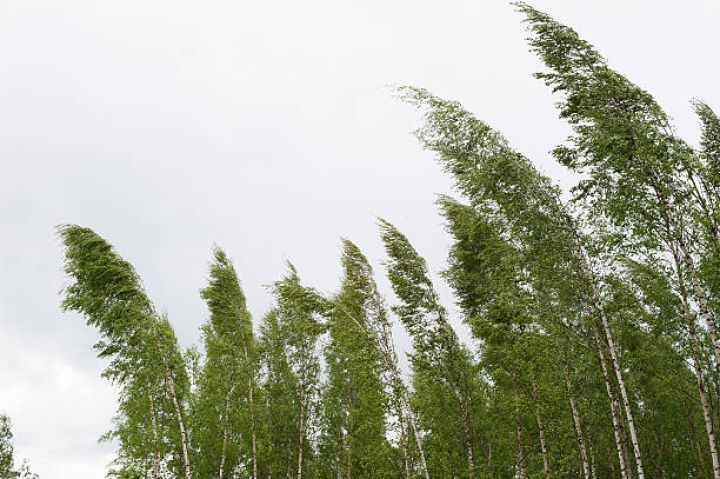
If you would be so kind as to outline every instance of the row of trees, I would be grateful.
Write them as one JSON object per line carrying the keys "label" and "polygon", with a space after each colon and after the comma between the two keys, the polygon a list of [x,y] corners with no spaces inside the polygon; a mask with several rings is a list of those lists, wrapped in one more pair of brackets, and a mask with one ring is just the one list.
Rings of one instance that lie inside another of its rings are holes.
{"label": "row of trees", "polygon": [[[381,219],[380,232],[387,255],[384,266],[398,302],[387,309],[367,259],[352,241],[343,240],[341,285],[333,296],[304,285],[293,265],[271,288],[276,304],[255,327],[235,270],[224,251],[214,250],[207,287],[201,292],[211,314],[203,329],[203,349],[181,350],[168,319],[154,308],[135,270],[106,241],[86,227],[61,227],[70,284],[65,290],[64,308],[82,313],[102,337],[95,349],[108,363],[104,375],[119,386],[119,410],[109,437],[120,446],[111,476],[123,478],[406,478],[655,477],[720,477],[716,432],[720,419],[720,340],[716,330],[720,304],[720,120],[705,103],[695,102],[704,135],[698,149],[678,138],[667,116],[649,94],[612,69],[596,51],[569,28],[525,4],[516,4],[531,30],[530,45],[547,67],[538,76],[559,95],[558,108],[574,131],[566,143],[553,151],[558,161],[582,176],[566,203],[557,187],[497,132],[459,105],[415,88],[400,88],[400,97],[420,108],[425,121],[416,136],[453,178],[461,200],[443,197],[437,202],[453,241],[445,274],[474,340],[472,348],[460,341],[430,279],[426,262],[397,228]],[[393,318],[397,318],[412,339],[409,378],[400,369],[392,335]]]}

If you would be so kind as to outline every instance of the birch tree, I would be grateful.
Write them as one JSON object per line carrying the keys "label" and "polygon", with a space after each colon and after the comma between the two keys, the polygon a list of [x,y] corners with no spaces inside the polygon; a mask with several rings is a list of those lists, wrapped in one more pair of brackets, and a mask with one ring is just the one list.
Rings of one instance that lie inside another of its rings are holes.
{"label": "birch tree", "polygon": [[355,245],[344,239],[341,260],[343,271],[340,291],[333,300],[332,309],[328,314],[327,323],[330,337],[324,355],[327,366],[327,381],[323,389],[322,404],[322,418],[323,428],[320,446],[325,465],[325,476],[349,479],[355,477],[366,477],[371,478],[390,477],[397,466],[396,458],[387,436],[387,417],[388,397],[382,380],[383,364],[373,339],[368,333],[370,312],[368,308],[375,288],[371,269],[365,257]]}
{"label": "birch tree", "polygon": [[329,305],[319,292],[302,285],[295,267],[288,262],[288,274],[271,286],[277,305],[267,319],[263,334],[264,354],[268,377],[265,387],[271,389],[266,396],[283,405],[281,410],[269,403],[268,417],[271,423],[276,421],[279,414],[284,411],[283,417],[286,428],[281,433],[270,436],[273,449],[278,449],[280,454],[289,454],[285,465],[273,467],[278,473],[298,478],[311,477],[315,453],[313,441],[317,434],[318,425],[319,391],[320,374],[319,339],[325,328],[321,320]]}
{"label": "birch tree", "polygon": [[88,324],[99,331],[101,339],[95,346],[98,356],[109,361],[103,375],[120,387],[120,405],[115,428],[111,433],[120,443],[119,467],[144,468],[151,477],[160,477],[161,467],[167,467],[176,475],[191,479],[192,473],[188,430],[186,424],[186,404],[189,384],[185,364],[172,328],[167,318],[157,312],[146,294],[139,277],[132,266],[118,255],[110,244],[90,229],[74,225],[66,225],[59,229],[65,248],[65,270],[72,282],[64,288],[63,309],[80,313],[86,318]]}
{"label": "birch tree", "polygon": [[198,381],[197,401],[194,408],[195,414],[196,462],[198,470],[204,477],[216,477],[220,479],[231,477],[238,467],[247,468],[253,477],[257,477],[258,459],[256,412],[254,400],[255,376],[254,338],[252,319],[247,309],[245,296],[233,264],[222,249],[214,248],[208,284],[201,292],[210,312],[209,320],[203,327],[205,359]]}
{"label": "birch tree", "polygon": [[[475,477],[478,445],[482,437],[482,432],[478,430],[478,416],[482,414],[483,397],[481,384],[470,352],[462,344],[448,321],[446,309],[442,305],[429,277],[426,263],[403,234],[387,221],[380,220],[381,233],[388,259],[386,265],[393,290],[402,303],[393,309],[413,339],[413,352],[411,358],[413,379],[416,389],[415,401],[421,423],[436,433],[427,437],[428,460],[432,467],[432,475],[439,477],[449,473],[456,474],[465,469],[465,477]],[[423,401],[422,395],[430,395],[453,407],[455,414],[449,419],[447,410],[428,406],[432,403]],[[464,457],[465,466],[457,462],[455,457]],[[447,453],[450,443],[456,448],[454,452]],[[441,427],[445,432],[437,433]]]}

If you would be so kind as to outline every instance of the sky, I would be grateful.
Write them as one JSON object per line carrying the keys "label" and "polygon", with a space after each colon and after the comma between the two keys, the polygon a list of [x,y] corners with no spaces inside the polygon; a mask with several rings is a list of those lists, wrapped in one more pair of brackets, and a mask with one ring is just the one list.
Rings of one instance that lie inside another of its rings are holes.
{"label": "sky", "polygon": [[[453,194],[450,180],[411,134],[420,123],[419,112],[395,99],[391,85],[420,85],[443,97],[457,100],[508,136],[510,143],[566,188],[574,179],[547,154],[569,133],[553,106],[557,99],[531,74],[541,67],[527,47],[520,17],[506,1],[338,0],[193,1],[3,0],[0,4],[0,408],[12,417],[18,451],[44,479],[102,478],[115,450],[113,444],[98,444],[98,437],[108,430],[116,405],[115,390],[100,377],[102,366],[91,349],[98,336],[79,316],[60,311],[60,289],[66,284],[56,226],[67,222],[89,226],[110,241],[137,269],[158,309],[168,314],[184,347],[196,343],[208,312],[198,293],[205,283],[212,244],[223,246],[234,260],[256,320],[272,305],[266,286],[285,272],[285,260],[293,261],[305,283],[330,294],[338,285],[340,237],[353,239],[370,258],[388,303],[395,301],[382,274],[383,255],[376,223],[380,215],[397,225],[427,259],[447,305],[454,300],[438,274],[444,267],[449,240],[434,202],[438,193]],[[537,0],[532,4],[575,28],[608,58],[612,66],[654,94],[689,141],[697,142],[699,131],[688,100],[699,97],[720,110],[718,46],[720,42],[720,4],[715,0],[602,0]],[[401,349],[408,339],[398,330]]]}

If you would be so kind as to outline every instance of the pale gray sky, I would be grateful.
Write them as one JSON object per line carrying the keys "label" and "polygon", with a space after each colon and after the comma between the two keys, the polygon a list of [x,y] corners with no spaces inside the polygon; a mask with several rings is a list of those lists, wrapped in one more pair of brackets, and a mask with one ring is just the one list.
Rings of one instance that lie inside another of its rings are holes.
{"label": "pale gray sky", "polygon": [[[64,280],[54,225],[71,222],[90,226],[110,240],[137,268],[158,308],[167,311],[184,346],[194,342],[207,313],[197,291],[203,286],[212,243],[223,245],[234,258],[254,314],[259,317],[271,301],[263,286],[283,274],[285,258],[293,260],[305,281],[329,292],[337,286],[340,235],[356,241],[382,273],[375,216],[383,215],[406,232],[437,273],[443,268],[448,241],[434,205],[435,194],[450,192],[448,180],[410,134],[420,121],[417,112],[393,99],[387,84],[414,84],[463,103],[492,124],[561,183],[570,179],[546,154],[568,131],[557,118],[550,92],[531,75],[539,65],[526,46],[520,18],[505,1],[336,0],[194,1],[3,0],[0,4],[0,408],[13,417],[18,450],[45,479],[89,479],[102,477],[114,447],[96,444],[115,411],[114,391],[99,376],[101,367],[90,348],[97,337],[78,317],[60,313],[58,292]],[[576,28],[608,57],[612,65],[655,94],[674,118],[680,131],[693,142],[699,133],[687,100],[698,96],[720,109],[718,46],[720,42],[720,4],[715,0],[660,1],[656,0],[538,0],[533,4]]]}

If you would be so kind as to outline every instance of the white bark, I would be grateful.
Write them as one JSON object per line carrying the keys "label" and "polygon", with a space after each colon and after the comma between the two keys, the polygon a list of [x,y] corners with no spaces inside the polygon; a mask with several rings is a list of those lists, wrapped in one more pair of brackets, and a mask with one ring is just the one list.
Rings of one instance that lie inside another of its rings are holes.
{"label": "white bark", "polygon": [[[225,408],[223,416],[223,439],[221,453],[221,459],[219,467],[219,473],[218,475],[219,479],[223,479],[225,472],[225,465],[226,461],[229,430],[229,413],[231,396],[235,386],[231,386],[228,390],[225,400]],[[231,373],[230,378],[231,384],[233,375]]]}
{"label": "white bark", "polygon": [[165,363],[166,377],[166,383],[173,405],[178,423],[179,430],[185,475],[185,479],[191,479],[192,477],[189,457],[187,433],[182,415],[182,412],[176,392],[174,382],[169,367]]}
{"label": "white bark", "polygon": [[685,297],[682,297],[681,300],[684,310],[687,322],[687,326],[691,349],[691,353],[696,381],[707,434],[713,469],[713,479],[720,479],[720,461],[719,461],[712,417],[707,398],[705,381],[702,372],[702,367],[695,326],[695,319],[692,313]]}
{"label": "white bark", "polygon": [[255,420],[254,395],[254,383],[253,378],[254,374],[252,366],[250,363],[249,349],[247,340],[243,340],[243,349],[246,365],[248,369],[248,391],[247,395],[249,404],[251,418],[251,431],[252,457],[253,479],[257,479],[258,475],[257,441],[256,425]]}
{"label": "white bark", "polygon": [[633,415],[622,371],[608,318],[598,289],[594,273],[587,257],[583,252],[582,256],[588,279],[589,279],[594,302],[600,317],[602,326],[606,337],[611,362],[618,384],[628,427],[636,464],[638,479],[645,479],[641,453],[640,449]]}
{"label": "white bark", "polygon": [[[159,440],[159,436],[157,420],[157,416],[154,405],[154,400],[149,384],[147,387],[149,406],[151,417],[151,422],[154,444],[154,448],[157,448]],[[153,455],[153,479],[162,479],[161,468],[161,457],[159,451],[156,450]]]}
{"label": "white bark", "polygon": [[520,396],[516,385],[514,389],[515,401],[515,419],[516,437],[518,444],[518,466],[520,479],[528,479],[526,462],[526,458],[523,441],[522,425],[520,415]]}
{"label": "white bark", "polygon": [[564,365],[565,374],[565,378],[568,395],[568,399],[570,404],[574,426],[575,427],[581,459],[583,478],[585,479],[589,479],[590,475],[590,470],[587,449],[579,415],[572,390],[572,386],[567,365]]}
{"label": "white bark", "polygon": [[304,376],[305,372],[304,369],[301,373],[301,379],[299,387],[299,427],[298,450],[298,456],[297,479],[302,479],[303,465],[304,442],[305,436],[305,385]]}
{"label": "white bark", "polygon": [[604,347],[597,331],[595,327],[592,328],[595,335],[595,339],[597,350],[600,360],[601,368],[609,399],[610,399],[611,414],[613,426],[614,437],[618,455],[622,479],[631,479],[632,475],[627,464],[623,446],[623,442],[621,430],[621,421],[618,401],[609,376],[605,354],[603,349]]}

